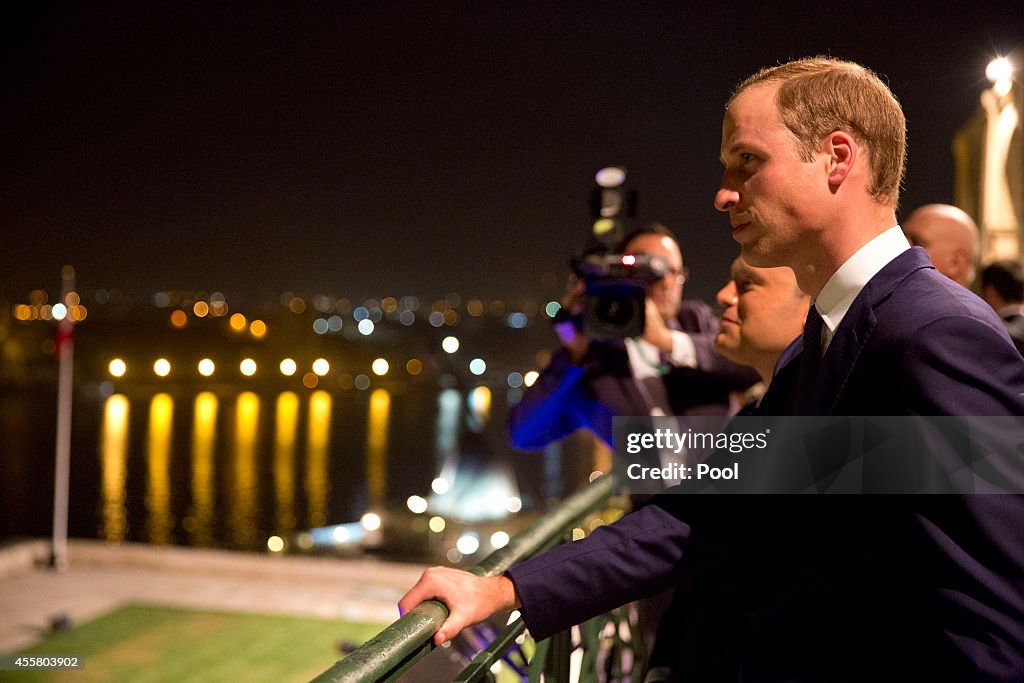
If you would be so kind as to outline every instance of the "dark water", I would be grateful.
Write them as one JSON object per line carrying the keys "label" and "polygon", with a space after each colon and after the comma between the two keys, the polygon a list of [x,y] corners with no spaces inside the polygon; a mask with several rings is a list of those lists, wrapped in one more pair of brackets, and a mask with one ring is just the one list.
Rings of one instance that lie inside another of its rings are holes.
{"label": "dark water", "polygon": [[[511,454],[504,444],[503,429],[508,408],[507,388],[456,390],[424,385],[342,391],[288,391],[221,385],[208,389],[176,387],[165,391],[141,388],[104,396],[97,384],[76,388],[73,421],[69,535],[75,537],[245,549],[265,548],[268,537],[357,520],[367,510],[403,507],[409,495],[429,495],[432,480],[449,464],[500,472],[508,482],[493,495],[521,497],[525,504],[543,494],[541,455]],[[55,391],[47,387],[0,394],[0,536],[51,534],[54,469]],[[478,433],[466,431],[467,417],[475,414],[489,425]]]}

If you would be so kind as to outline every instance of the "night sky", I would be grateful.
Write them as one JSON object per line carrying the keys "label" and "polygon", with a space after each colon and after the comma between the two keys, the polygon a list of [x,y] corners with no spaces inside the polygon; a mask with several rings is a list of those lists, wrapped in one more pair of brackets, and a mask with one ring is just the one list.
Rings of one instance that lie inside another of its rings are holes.
{"label": "night sky", "polygon": [[369,2],[136,2],[5,3],[0,10],[4,96],[0,174],[0,291],[18,299],[35,287],[57,288],[61,264],[73,263],[82,287],[117,287],[140,294],[159,289],[197,289],[253,296],[286,290],[354,297],[390,295],[524,297],[558,294],[541,286],[542,272],[566,273],[567,256],[582,247],[589,228],[588,194],[598,167],[624,164],[638,193],[641,218],[664,222],[679,233],[692,276],[688,294],[711,300],[736,252],[725,218],[713,209],[723,104],[735,83],[761,66],[821,52],[862,62],[885,76],[908,114],[910,157],[901,213],[925,202],[953,200],[952,134],[976,108],[987,61],[1024,43],[1024,3],[947,3],[783,3]]}

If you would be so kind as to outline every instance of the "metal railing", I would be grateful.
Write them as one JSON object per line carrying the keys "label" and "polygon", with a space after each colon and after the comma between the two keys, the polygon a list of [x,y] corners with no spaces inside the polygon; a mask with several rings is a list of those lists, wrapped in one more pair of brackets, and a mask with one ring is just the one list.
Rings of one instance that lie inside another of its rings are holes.
{"label": "metal railing", "polygon": [[[431,600],[419,605],[314,679],[314,683],[365,683],[395,680],[434,649],[432,638],[448,616],[448,610],[442,602]],[[553,510],[543,515],[511,539],[507,546],[494,552],[467,570],[479,576],[494,576],[502,574],[516,563],[534,556],[562,542],[571,529],[589,514],[599,509],[610,499],[617,482],[615,474],[601,477],[564,500]],[[508,625],[489,646],[484,649],[455,680],[464,683],[494,679],[489,669],[516,641],[526,628],[520,617]],[[572,645],[569,632],[564,632],[538,644],[531,670],[543,665],[546,681],[567,681],[569,656]],[[581,631],[593,633],[601,627],[589,623]]]}

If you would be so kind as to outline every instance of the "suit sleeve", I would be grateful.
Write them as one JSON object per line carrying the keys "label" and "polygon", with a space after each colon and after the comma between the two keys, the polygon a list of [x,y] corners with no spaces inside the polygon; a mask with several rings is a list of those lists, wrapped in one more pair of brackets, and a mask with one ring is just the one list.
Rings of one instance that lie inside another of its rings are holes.
{"label": "suit sleeve", "polygon": [[735,547],[735,540],[746,512],[747,497],[683,495],[672,492],[657,496],[644,506],[610,525],[598,528],[588,538],[560,546],[511,568],[507,574],[514,583],[524,619],[533,637],[539,640],[631,601],[653,595],[675,585],[698,568],[707,565]]}

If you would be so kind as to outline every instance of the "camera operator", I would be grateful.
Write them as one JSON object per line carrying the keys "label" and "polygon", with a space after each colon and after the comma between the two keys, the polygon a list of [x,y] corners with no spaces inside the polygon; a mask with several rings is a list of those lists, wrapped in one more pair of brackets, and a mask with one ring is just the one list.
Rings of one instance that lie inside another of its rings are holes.
{"label": "camera operator", "polygon": [[612,441],[612,420],[613,416],[726,414],[730,412],[729,392],[744,389],[758,380],[755,371],[727,360],[713,348],[719,325],[711,307],[701,301],[682,299],[685,273],[681,251],[674,234],[661,224],[649,224],[630,233],[616,253],[657,256],[665,260],[665,276],[646,287],[644,334],[630,339],[594,339],[585,334],[580,319],[584,297],[584,283],[577,280],[563,307],[570,315],[556,317],[555,330],[563,346],[513,411],[509,423],[509,436],[512,446],[521,450],[539,450],[583,427],[610,445]]}

